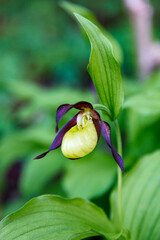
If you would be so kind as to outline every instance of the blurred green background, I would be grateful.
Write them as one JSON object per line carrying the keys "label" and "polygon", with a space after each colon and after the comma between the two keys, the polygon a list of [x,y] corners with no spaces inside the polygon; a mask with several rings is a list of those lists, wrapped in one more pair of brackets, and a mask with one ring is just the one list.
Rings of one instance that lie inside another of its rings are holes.
{"label": "blurred green background", "polygon": [[[78,161],[71,161],[62,156],[60,149],[55,150],[39,161],[32,161],[33,157],[48,149],[55,135],[55,115],[58,105],[66,103],[74,103],[81,100],[89,101],[93,103],[98,102],[92,83],[86,69],[90,52],[90,46],[88,41],[81,33],[79,27],[74,21],[59,5],[60,1],[50,0],[13,0],[1,0],[0,13],[0,50],[1,54],[0,63],[0,155],[0,186],[1,218],[20,207],[31,198],[44,193],[59,194],[66,197],[83,197],[89,199],[104,207],[108,214],[110,210],[106,203],[109,199],[109,194],[116,182],[116,165],[103,139],[102,139],[93,153]],[[134,33],[125,9],[121,1],[113,0],[77,0],[72,2],[86,7],[91,10],[106,30],[119,42],[123,55],[123,62],[121,66],[123,76],[126,101],[122,112],[119,118],[122,134],[124,149],[125,168],[129,170],[142,155],[156,150],[159,146],[159,138],[160,108],[159,104],[160,94],[160,74],[158,70],[146,79],[145,83],[138,82],[136,78],[137,66],[136,48],[134,41]],[[155,8],[154,23],[154,36],[160,39],[160,22],[158,17],[160,13],[160,6],[157,0],[151,1]],[[76,111],[72,110],[62,119],[60,126],[70,119]],[[112,137],[114,146],[116,146],[113,128]]]}

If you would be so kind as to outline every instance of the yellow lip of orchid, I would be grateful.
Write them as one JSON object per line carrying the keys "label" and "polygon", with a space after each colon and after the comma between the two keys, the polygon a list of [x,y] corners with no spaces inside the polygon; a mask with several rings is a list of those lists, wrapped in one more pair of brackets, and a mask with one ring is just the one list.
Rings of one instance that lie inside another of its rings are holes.
{"label": "yellow lip of orchid", "polygon": [[57,133],[58,129],[58,124],[61,119],[66,112],[73,108],[80,110],[78,114],[77,114],[68,122],[64,126],[58,133],[50,146],[49,150],[39,155],[34,158],[35,159],[43,158],[47,153],[61,146],[62,153],[68,158],[73,159],[77,159],[83,157],[93,151],[100,137],[101,131],[102,130],[103,135],[106,142],[110,149],[115,160],[124,173],[124,165],[122,157],[115,151],[112,145],[110,135],[110,128],[109,124],[101,119],[99,113],[95,110],[93,108],[92,104],[82,101],[72,105],[66,104],[59,106],[56,113],[56,124],[57,122],[56,131]]}
{"label": "yellow lip of orchid", "polygon": [[93,151],[93,150],[96,146],[98,139],[97,132],[91,116],[89,111],[86,112],[78,115],[77,118],[77,125],[73,127],[67,132],[65,134],[62,141],[61,148],[63,155],[68,158],[73,159],[80,158],[85,156],[91,152]]}

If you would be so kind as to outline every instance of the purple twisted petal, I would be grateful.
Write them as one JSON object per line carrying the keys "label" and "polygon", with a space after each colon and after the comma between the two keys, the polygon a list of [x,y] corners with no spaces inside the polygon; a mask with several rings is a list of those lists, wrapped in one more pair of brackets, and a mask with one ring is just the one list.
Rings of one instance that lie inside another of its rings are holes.
{"label": "purple twisted petal", "polygon": [[77,124],[77,115],[79,114],[76,114],[71,120],[64,125],[64,126],[59,132],[53,141],[48,151],[45,152],[35,157],[34,159],[38,159],[43,158],[46,154],[52,150],[57,149],[61,144],[64,136],[67,131],[71,128]]}
{"label": "purple twisted petal", "polygon": [[111,132],[110,127],[108,123],[101,120],[101,127],[104,138],[107,144],[110,148],[112,152],[112,154],[115,160],[121,169],[124,174],[124,165],[122,157],[115,151],[112,145],[111,141],[110,132]]}
{"label": "purple twisted petal", "polygon": [[101,133],[101,127],[98,119],[93,119],[95,118],[92,119],[96,129],[98,137],[98,141],[99,141]]}
{"label": "purple twisted petal", "polygon": [[75,104],[71,105],[69,104],[65,104],[58,107],[56,114],[56,133],[58,130],[58,125],[60,121],[64,114],[70,110],[70,109],[75,108],[81,110],[87,109],[85,108],[93,109],[93,106],[88,102],[82,101],[80,102],[79,102]]}

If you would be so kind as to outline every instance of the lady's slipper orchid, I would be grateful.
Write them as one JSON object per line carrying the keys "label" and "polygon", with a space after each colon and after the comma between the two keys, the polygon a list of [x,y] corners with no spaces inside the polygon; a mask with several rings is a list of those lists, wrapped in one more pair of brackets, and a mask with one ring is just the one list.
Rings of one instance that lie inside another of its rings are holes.
{"label": "lady's slipper orchid", "polygon": [[124,165],[123,161],[121,157],[113,148],[111,143],[110,132],[110,127],[108,123],[103,121],[100,117],[99,113],[95,110],[91,104],[87,102],[82,101],[73,105],[67,104],[62,105],[57,109],[56,116],[56,133],[58,130],[58,126],[59,122],[65,113],[69,111],[72,107],[80,110],[58,133],[51,145],[48,151],[34,158],[34,159],[38,159],[43,157],[49,152],[61,146],[61,149],[64,156],[71,159],[77,159],[85,156],[91,152],[96,146],[101,134],[101,129],[105,140],[107,144],[110,148],[113,156],[115,160],[124,173]]}

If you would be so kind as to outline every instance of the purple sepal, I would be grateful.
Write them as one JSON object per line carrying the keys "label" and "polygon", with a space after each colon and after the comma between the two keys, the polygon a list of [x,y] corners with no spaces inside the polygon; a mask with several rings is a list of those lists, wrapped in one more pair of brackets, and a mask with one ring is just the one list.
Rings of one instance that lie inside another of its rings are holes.
{"label": "purple sepal", "polygon": [[90,111],[93,118],[100,120],[101,119],[99,114],[96,110],[92,110]]}
{"label": "purple sepal", "polygon": [[49,149],[49,150],[44,153],[41,154],[34,158],[34,159],[38,159],[43,158],[46,154],[52,150],[56,149],[61,145],[62,141],[63,138],[66,132],[71,128],[76,125],[77,121],[77,115],[79,114],[77,114],[68,122],[64,126],[59,132],[53,141]]}
{"label": "purple sepal", "polygon": [[115,160],[121,169],[123,173],[125,173],[124,170],[124,165],[122,157],[114,150],[111,142],[110,131],[111,133],[110,127],[108,123],[101,120],[101,127],[104,138],[107,143],[107,144],[110,148],[112,152],[112,154]]}
{"label": "purple sepal", "polygon": [[98,137],[98,141],[99,141],[101,133],[101,127],[98,119],[93,119],[95,118],[92,119],[96,129]]}
{"label": "purple sepal", "polygon": [[77,124],[77,115],[79,114],[76,114],[71,120],[67,122],[59,132],[52,143],[49,149],[49,151],[53,150],[57,148],[61,145],[63,137],[67,131]]}
{"label": "purple sepal", "polygon": [[59,106],[56,112],[56,132],[58,132],[58,124],[61,119],[65,113],[71,109],[73,105],[68,104],[64,104],[64,105]]}
{"label": "purple sepal", "polygon": [[58,130],[58,125],[61,119],[66,112],[68,112],[71,108],[75,108],[80,110],[84,110],[86,108],[93,109],[93,107],[90,103],[83,101],[79,102],[75,104],[71,105],[70,104],[66,104],[59,106],[56,112],[56,133]]}
{"label": "purple sepal", "polygon": [[39,159],[44,157],[48,152],[48,151],[45,152],[39,155],[32,159]]}

